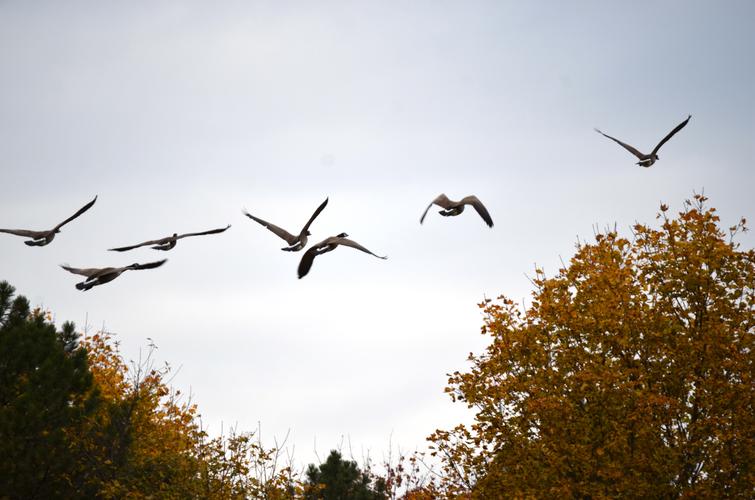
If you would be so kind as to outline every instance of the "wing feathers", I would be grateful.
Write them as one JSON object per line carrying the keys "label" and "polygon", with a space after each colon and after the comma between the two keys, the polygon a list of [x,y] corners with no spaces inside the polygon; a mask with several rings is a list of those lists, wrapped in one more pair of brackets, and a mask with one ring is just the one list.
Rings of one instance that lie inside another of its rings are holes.
{"label": "wing feathers", "polygon": [[668,134],[659,142],[650,155],[655,155],[662,146],[672,137],[683,128],[685,127],[691,118],[691,115],[688,115],[687,119],[682,122],[678,125]]}
{"label": "wing feathers", "polygon": [[453,207],[453,202],[444,194],[442,193],[435,198],[427,207],[423,213],[420,219],[420,223],[422,224],[430,208],[435,204],[445,209],[449,209]]}
{"label": "wing feathers", "polygon": [[188,233],[177,236],[175,239],[179,239],[187,237],[196,236],[216,234],[221,233],[225,231],[231,227],[230,223],[225,228],[221,228],[204,231],[202,232]]}
{"label": "wing feathers", "polygon": [[74,214],[53,228],[53,231],[56,231],[69,222],[70,222],[78,217],[91,208],[95,203],[97,199],[96,195],[95,198],[81,208]]}
{"label": "wing feathers", "polygon": [[167,243],[174,238],[170,237],[167,237],[162,239],[152,240],[146,241],[139,244],[129,246],[114,248],[109,249],[109,251],[116,251],[121,252],[130,250],[144,246],[153,245],[161,245]]}
{"label": "wing feathers", "polygon": [[34,239],[42,238],[48,234],[48,231],[35,231],[19,229],[0,229],[0,233],[4,233],[11,234],[24,237],[28,237]]}
{"label": "wing feathers", "polygon": [[422,224],[429,210],[432,206],[435,203],[431,202],[427,207],[423,213],[420,219],[420,223]]}
{"label": "wing feathers", "polygon": [[315,219],[322,211],[327,205],[329,200],[329,198],[325,198],[327,199],[322,203],[320,205],[315,211],[302,229],[301,233],[305,233],[308,231],[309,227]]}
{"label": "wing feathers", "polygon": [[604,133],[600,129],[595,128],[594,130],[599,133],[605,137],[610,139],[614,141],[623,147],[634,155],[641,160],[645,159],[645,155],[632,146]]}
{"label": "wing feathers", "polygon": [[303,255],[298,266],[297,271],[298,278],[300,279],[307,275],[311,268],[315,257],[318,253],[318,246],[313,246],[308,249]]}
{"label": "wing feathers", "polygon": [[486,223],[490,227],[492,228],[494,224],[490,215],[486,208],[483,204],[477,197],[472,195],[464,198],[461,202],[472,206]]}
{"label": "wing feathers", "polygon": [[61,265],[62,268],[74,274],[83,275],[81,276],[91,277],[95,276],[107,268],[74,268],[67,265]]}
{"label": "wing feathers", "polygon": [[343,238],[339,238],[338,243],[340,245],[348,246],[369,254],[384,260],[387,259],[387,256],[380,256],[375,254],[366,248],[354,241],[349,239]]}
{"label": "wing feathers", "polygon": [[128,269],[133,270],[140,270],[151,269],[159,267],[163,265],[168,259],[161,259],[163,260],[151,262],[143,264],[134,264],[128,267]]}
{"label": "wing feathers", "polygon": [[254,216],[246,211],[242,211],[246,216],[257,222],[275,234],[289,243],[289,245],[292,245],[298,241],[298,236],[295,236],[283,229],[275,225],[264,220]]}

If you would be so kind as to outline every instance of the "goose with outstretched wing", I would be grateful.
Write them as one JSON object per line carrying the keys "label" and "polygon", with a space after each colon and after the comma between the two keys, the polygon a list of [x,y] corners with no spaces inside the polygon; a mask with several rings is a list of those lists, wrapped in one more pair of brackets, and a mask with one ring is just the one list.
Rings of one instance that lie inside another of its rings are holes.
{"label": "goose with outstretched wing", "polygon": [[617,143],[638,158],[637,165],[647,168],[651,166],[660,159],[657,153],[661,147],[677,133],[686,126],[692,115],[688,115],[687,119],[686,119],[678,125],[657,144],[650,154],[644,154],[632,146],[604,133],[595,127],[595,131]]}
{"label": "goose with outstretched wing", "polygon": [[214,229],[201,232],[187,233],[180,235],[175,233],[171,236],[159,239],[146,241],[139,244],[109,249],[111,251],[123,252],[144,246],[153,245],[152,248],[156,250],[161,250],[165,251],[170,250],[176,246],[177,240],[188,237],[206,235],[216,234],[224,232],[232,226],[230,224],[223,228]]}
{"label": "goose with outstretched wing", "polygon": [[444,209],[438,212],[444,216],[456,216],[464,212],[465,205],[471,205],[485,222],[488,226],[492,228],[494,224],[488,211],[481,201],[474,195],[467,196],[458,201],[451,200],[444,194],[440,194],[427,206],[420,219],[420,223],[422,224],[429,210],[434,204]]}
{"label": "goose with outstretched wing", "polygon": [[314,212],[302,229],[298,235],[294,235],[280,227],[257,217],[244,210],[243,212],[246,216],[260,224],[287,242],[289,246],[280,250],[294,252],[302,250],[306,245],[308,241],[308,236],[310,236],[309,228],[315,219],[328,204],[328,197]]}
{"label": "goose with outstretched wing", "polygon": [[315,257],[331,251],[335,249],[339,246],[347,246],[358,250],[384,260],[387,259],[387,256],[380,256],[375,254],[366,248],[354,241],[347,238],[349,234],[341,233],[336,236],[330,237],[312,246],[304,253],[297,269],[298,277],[300,279],[307,275],[313,264]]}
{"label": "goose with outstretched wing", "polygon": [[153,269],[162,266],[168,259],[142,264],[135,263],[128,266],[120,267],[116,268],[112,267],[100,268],[74,268],[67,265],[61,265],[62,268],[74,274],[85,276],[86,280],[75,285],[78,290],[86,291],[95,286],[107,283],[119,277],[124,272],[130,270],[138,270]]}
{"label": "goose with outstretched wing", "polygon": [[49,230],[43,231],[38,231],[19,229],[0,229],[0,233],[6,233],[24,237],[32,239],[23,242],[29,246],[45,246],[52,242],[56,235],[64,225],[74,220],[92,207],[95,203],[97,199],[97,195],[95,198],[81,208],[74,214],[56,226]]}

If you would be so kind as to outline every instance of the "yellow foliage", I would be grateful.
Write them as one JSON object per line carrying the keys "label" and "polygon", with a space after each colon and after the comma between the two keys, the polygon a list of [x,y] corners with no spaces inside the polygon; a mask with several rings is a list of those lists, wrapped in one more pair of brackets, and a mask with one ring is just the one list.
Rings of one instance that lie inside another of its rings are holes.
{"label": "yellow foliage", "polygon": [[88,482],[81,489],[94,492],[100,498],[190,498],[235,499],[264,497],[273,499],[284,498],[283,493],[297,492],[297,477],[290,469],[277,467],[278,450],[265,448],[248,433],[210,438],[201,427],[196,404],[182,400],[180,391],[172,390],[164,381],[170,370],[169,364],[155,369],[152,359],[153,345],[145,359],[128,367],[120,355],[117,344],[105,331],[82,339],[82,345],[88,350],[90,365],[99,399],[96,411],[83,428],[73,430],[71,439],[83,457],[81,467],[88,471]]}
{"label": "yellow foliage", "polygon": [[705,197],[697,195],[674,220],[667,217],[667,206],[661,206],[659,230],[637,223],[632,241],[612,232],[597,235],[595,244],[580,244],[568,267],[552,278],[537,270],[531,307],[524,313],[507,298],[481,303],[486,318],[482,331],[492,340],[483,355],[471,356],[472,370],[453,373],[449,380],[450,397],[477,410],[474,424],[432,434],[431,438],[458,490],[471,492],[475,498],[515,497],[520,498],[606,497],[747,496],[753,492],[755,455],[752,374],[755,325],[755,251],[740,251],[733,237],[746,229],[743,221],[730,229],[729,238],[719,229],[715,209],[705,207]]}

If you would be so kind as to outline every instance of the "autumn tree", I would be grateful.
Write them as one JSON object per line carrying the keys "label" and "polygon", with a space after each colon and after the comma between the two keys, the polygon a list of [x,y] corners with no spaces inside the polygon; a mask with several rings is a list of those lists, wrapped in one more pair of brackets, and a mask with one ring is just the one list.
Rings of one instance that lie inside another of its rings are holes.
{"label": "autumn tree", "polygon": [[82,344],[88,350],[90,367],[99,396],[99,403],[96,410],[83,424],[69,431],[70,445],[79,454],[79,464],[84,481],[77,486],[86,497],[112,498],[161,496],[173,498],[194,496],[200,486],[198,479],[202,464],[196,453],[196,446],[201,434],[196,417],[196,406],[182,399],[179,391],[172,390],[164,381],[170,370],[169,364],[157,368],[151,360],[155,348],[150,348],[144,358],[128,365],[120,355],[117,344],[105,331],[83,338]]}
{"label": "autumn tree", "polygon": [[101,498],[188,498],[233,499],[260,498],[270,499],[289,498],[300,489],[297,475],[289,468],[278,463],[278,448],[267,448],[250,432],[235,432],[211,438],[202,427],[197,405],[184,398],[180,391],[172,389],[166,381],[172,371],[168,363],[158,366],[153,362],[154,346],[150,346],[144,356],[128,365],[120,354],[117,343],[105,332],[99,332],[81,342],[89,351],[91,368],[101,401],[97,412],[84,423],[72,441],[81,452],[81,465],[89,471],[88,486]]}
{"label": "autumn tree", "polygon": [[755,422],[753,376],[755,320],[755,251],[739,249],[737,234],[746,230],[745,220],[723,232],[714,208],[706,207],[706,198],[697,194],[674,219],[662,204],[657,229],[637,223],[630,238],[620,237],[615,231],[597,235],[593,244],[579,244],[570,263],[550,279],[541,269],[535,270],[533,300],[525,312],[505,297],[481,304],[486,317],[481,331],[492,340],[483,354],[470,356],[472,370],[450,375],[448,391],[453,399],[476,409],[475,423],[431,435],[454,492],[471,492],[474,498],[526,497],[539,498],[628,498],[727,497],[751,498],[755,489]]}

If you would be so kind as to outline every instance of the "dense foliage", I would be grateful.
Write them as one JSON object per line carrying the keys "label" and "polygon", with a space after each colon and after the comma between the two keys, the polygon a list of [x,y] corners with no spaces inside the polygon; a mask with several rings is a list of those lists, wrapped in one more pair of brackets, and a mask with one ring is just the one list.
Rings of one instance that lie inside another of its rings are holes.
{"label": "dense foliage", "polygon": [[667,206],[661,206],[659,230],[637,223],[631,241],[613,232],[597,235],[595,244],[580,244],[570,263],[551,279],[537,269],[532,305],[524,312],[507,298],[482,304],[486,317],[482,331],[492,339],[484,354],[470,357],[473,367],[468,373],[453,373],[448,390],[453,398],[476,409],[475,424],[437,432],[431,437],[457,492],[471,492],[473,497],[596,498],[752,497],[755,483],[755,415],[753,408],[753,340],[755,332],[755,251],[742,251],[733,240],[738,232],[746,230],[744,220],[724,234],[714,209],[705,207],[705,197],[696,196],[675,219],[667,217]]}
{"label": "dense foliage", "polygon": [[28,301],[23,297],[13,297],[15,289],[5,282],[0,282],[0,497],[23,498],[56,498],[70,496],[75,489],[72,483],[80,477],[79,456],[69,445],[67,431],[80,425],[94,410],[97,400],[93,385],[93,378],[88,368],[86,352],[77,345],[73,325],[68,323],[58,332],[40,310],[30,311]]}

